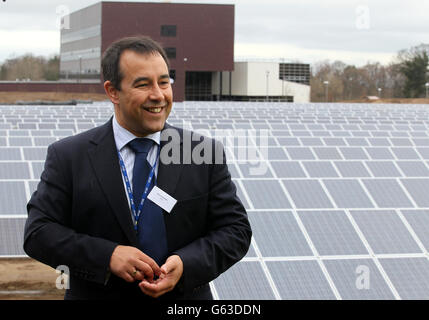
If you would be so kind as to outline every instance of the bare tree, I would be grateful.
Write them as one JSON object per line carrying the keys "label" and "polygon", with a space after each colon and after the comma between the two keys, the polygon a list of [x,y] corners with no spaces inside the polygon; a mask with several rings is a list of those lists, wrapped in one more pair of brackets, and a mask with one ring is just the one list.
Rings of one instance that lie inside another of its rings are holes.
{"label": "bare tree", "polygon": [[14,81],[18,79],[21,80],[30,80],[34,81],[43,80],[57,80],[59,77],[59,56],[54,56],[49,59],[42,56],[34,56],[31,54],[27,54],[22,56],[6,60],[4,64],[1,66],[0,73],[0,79],[5,80]]}

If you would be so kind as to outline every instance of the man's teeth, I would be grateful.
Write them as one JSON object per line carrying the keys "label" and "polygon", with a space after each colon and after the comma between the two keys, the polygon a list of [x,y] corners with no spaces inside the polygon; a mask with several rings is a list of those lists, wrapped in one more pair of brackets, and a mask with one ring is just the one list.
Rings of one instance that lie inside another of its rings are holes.
{"label": "man's teeth", "polygon": [[146,110],[152,113],[158,113],[163,109],[160,107],[156,107],[158,108],[147,108]]}

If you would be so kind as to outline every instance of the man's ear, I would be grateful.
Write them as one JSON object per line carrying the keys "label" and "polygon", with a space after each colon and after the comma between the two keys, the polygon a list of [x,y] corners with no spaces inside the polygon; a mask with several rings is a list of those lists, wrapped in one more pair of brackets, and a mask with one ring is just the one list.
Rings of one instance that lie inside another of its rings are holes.
{"label": "man's ear", "polygon": [[119,90],[115,88],[111,82],[109,81],[105,81],[104,84],[104,89],[107,95],[113,104],[119,104]]}

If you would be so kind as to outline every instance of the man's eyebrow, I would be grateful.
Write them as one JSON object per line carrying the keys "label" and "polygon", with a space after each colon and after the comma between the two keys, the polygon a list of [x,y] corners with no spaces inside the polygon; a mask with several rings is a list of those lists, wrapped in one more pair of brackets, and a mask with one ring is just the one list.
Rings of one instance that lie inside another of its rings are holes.
{"label": "man's eyebrow", "polygon": [[135,79],[132,84],[133,85],[137,84],[139,82],[143,81],[147,81],[150,79],[147,77],[139,77]]}
{"label": "man's eyebrow", "polygon": [[[150,81],[150,78],[148,77],[140,77],[136,78],[133,82],[132,85],[134,85],[142,81]],[[159,79],[168,79],[171,77],[167,74],[164,74],[160,76]]]}

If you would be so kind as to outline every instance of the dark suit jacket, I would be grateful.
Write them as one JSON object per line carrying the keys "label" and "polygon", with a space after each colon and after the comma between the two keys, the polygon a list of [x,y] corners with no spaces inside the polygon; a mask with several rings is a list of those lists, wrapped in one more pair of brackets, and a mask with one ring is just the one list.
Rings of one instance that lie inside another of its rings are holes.
{"label": "dark suit jacket", "polygon": [[[70,289],[66,291],[65,299],[112,299],[149,298],[142,293],[136,282],[130,284],[110,273],[108,269],[111,255],[117,245],[138,246],[121,174],[113,133],[111,120],[104,125],[54,143],[49,146],[45,166],[39,185],[27,205],[28,215],[24,237],[24,250],[30,256],[54,268],[65,264],[70,270]],[[210,139],[213,161],[216,150],[221,151],[223,164],[164,164],[162,151],[158,171],[157,186],[178,200],[171,213],[164,212],[169,253],[180,255],[185,269],[176,289],[162,297],[168,299],[211,299],[208,283],[242,258],[246,253],[250,244],[251,232],[245,209],[236,195],[236,188],[232,181],[226,165],[222,144]],[[161,134],[161,148],[180,150],[185,158],[190,159],[190,153],[182,150],[187,143],[185,138],[191,132],[166,125]],[[180,141],[164,141],[168,132],[177,135]],[[192,140],[191,149],[195,148],[199,142]]]}

